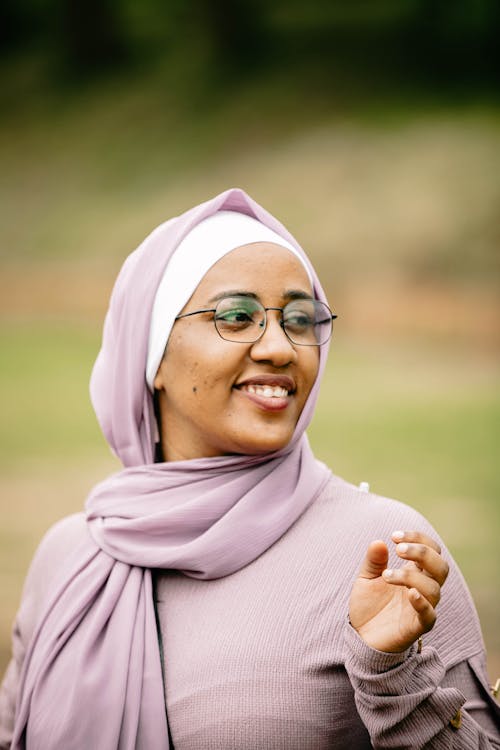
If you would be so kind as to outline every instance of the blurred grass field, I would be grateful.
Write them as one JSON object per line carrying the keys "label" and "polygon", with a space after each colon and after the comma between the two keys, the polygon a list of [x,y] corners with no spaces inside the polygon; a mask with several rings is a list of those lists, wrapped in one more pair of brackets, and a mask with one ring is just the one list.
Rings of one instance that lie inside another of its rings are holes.
{"label": "blurred grass field", "polygon": [[491,107],[432,108],[381,115],[377,109],[347,115],[312,99],[309,108],[275,94],[281,90],[270,82],[267,89],[234,93],[213,111],[201,113],[155,99],[153,86],[89,91],[72,101],[38,97],[9,114],[0,125],[0,152],[4,179],[0,188],[1,240],[0,311],[0,448],[2,524],[0,534],[0,672],[8,659],[10,629],[27,566],[43,530],[62,515],[79,509],[92,484],[118,467],[97,428],[88,397],[88,381],[111,285],[122,260],[156,224],[229,186],[241,186],[283,220],[309,251],[339,318],[322,392],[310,435],[316,453],[338,474],[355,483],[368,480],[373,491],[409,502],[431,520],[458,560],[478,606],[488,649],[491,678],[500,672],[499,536],[500,524],[498,450],[500,427],[499,359],[500,113]]}

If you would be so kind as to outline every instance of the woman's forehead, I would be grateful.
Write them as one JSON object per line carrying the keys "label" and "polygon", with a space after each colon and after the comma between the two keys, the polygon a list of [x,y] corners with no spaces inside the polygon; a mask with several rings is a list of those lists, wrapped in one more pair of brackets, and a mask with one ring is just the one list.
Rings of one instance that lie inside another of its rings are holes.
{"label": "woman's forehead", "polygon": [[219,291],[218,287],[225,286],[229,289],[240,288],[242,284],[253,286],[248,290],[258,292],[259,288],[299,288],[308,293],[312,292],[311,285],[308,274],[304,265],[298,257],[288,249],[273,243],[263,242],[257,242],[236,248],[225,255],[212,266],[199,283],[196,292],[205,293],[215,291]]}

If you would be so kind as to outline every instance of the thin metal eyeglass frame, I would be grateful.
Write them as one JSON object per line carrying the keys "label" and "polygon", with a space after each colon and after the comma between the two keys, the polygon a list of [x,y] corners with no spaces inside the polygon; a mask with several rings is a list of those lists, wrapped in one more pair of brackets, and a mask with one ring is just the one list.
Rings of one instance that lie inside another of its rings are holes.
{"label": "thin metal eyeglass frame", "polygon": [[[213,317],[214,326],[218,334],[221,339],[230,343],[241,343],[252,344],[257,342],[264,334],[267,328],[268,319],[267,318],[267,311],[272,310],[281,312],[281,319],[279,323],[288,340],[294,345],[299,346],[322,346],[330,340],[333,330],[333,325],[331,326],[329,335],[327,339],[320,343],[307,344],[294,341],[290,336],[286,330],[283,315],[284,310],[290,302],[282,308],[278,307],[265,307],[261,305],[265,314],[264,325],[261,332],[257,338],[249,341],[227,339],[222,335],[217,327],[215,316]],[[210,312],[215,313],[219,307],[214,308],[203,309],[179,315],[175,317],[175,321],[184,318],[199,314],[208,313]],[[312,300],[321,304],[329,311],[332,321],[338,318],[338,315],[334,314],[327,305],[319,300]],[[219,303],[224,301],[220,299]]]}

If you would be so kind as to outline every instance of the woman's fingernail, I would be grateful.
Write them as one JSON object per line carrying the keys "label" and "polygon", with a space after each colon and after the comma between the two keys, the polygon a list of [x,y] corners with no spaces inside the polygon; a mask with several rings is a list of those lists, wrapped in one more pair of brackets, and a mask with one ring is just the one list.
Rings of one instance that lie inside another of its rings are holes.
{"label": "woman's fingernail", "polygon": [[394,539],[403,539],[404,537],[404,531],[400,530],[397,530],[393,532],[392,537]]}
{"label": "woman's fingernail", "polygon": [[394,571],[391,569],[386,569],[383,573],[385,578],[392,578],[394,575]]}
{"label": "woman's fingernail", "polygon": [[400,543],[402,544],[398,544],[396,548],[397,552],[404,554],[408,552],[409,545],[406,543]]}

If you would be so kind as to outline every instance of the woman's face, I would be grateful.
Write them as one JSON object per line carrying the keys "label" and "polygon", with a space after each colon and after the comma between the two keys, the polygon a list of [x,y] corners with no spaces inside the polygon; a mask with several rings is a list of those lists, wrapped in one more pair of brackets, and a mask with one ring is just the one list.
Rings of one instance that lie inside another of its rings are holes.
{"label": "woman's face", "polygon": [[[262,337],[252,344],[226,341],[216,332],[212,312],[180,319],[174,324],[164,356],[154,381],[159,400],[163,454],[166,461],[235,454],[257,454],[281,449],[288,444],[317,374],[320,350],[315,346],[296,346],[289,341],[279,323],[279,311],[268,311],[267,327]],[[281,246],[261,242],[237,248],[218,261],[205,275],[182,312],[213,308],[219,296],[252,293],[266,307],[282,307],[299,293],[313,294],[307,273],[297,257]]]}

